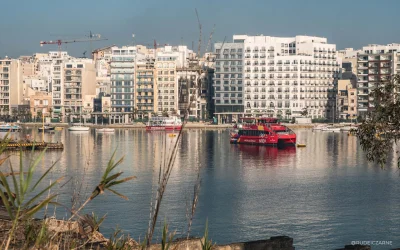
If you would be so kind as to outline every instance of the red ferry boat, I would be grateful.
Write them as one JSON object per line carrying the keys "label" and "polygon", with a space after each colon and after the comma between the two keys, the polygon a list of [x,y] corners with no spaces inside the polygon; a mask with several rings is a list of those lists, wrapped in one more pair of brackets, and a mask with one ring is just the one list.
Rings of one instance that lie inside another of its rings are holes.
{"label": "red ferry boat", "polygon": [[235,144],[242,144],[265,145],[276,146],[280,148],[287,146],[296,146],[296,134],[292,130],[278,122],[280,121],[276,118],[266,118],[262,117],[260,118],[240,118],[240,123],[234,127],[235,131],[231,135],[230,143]]}

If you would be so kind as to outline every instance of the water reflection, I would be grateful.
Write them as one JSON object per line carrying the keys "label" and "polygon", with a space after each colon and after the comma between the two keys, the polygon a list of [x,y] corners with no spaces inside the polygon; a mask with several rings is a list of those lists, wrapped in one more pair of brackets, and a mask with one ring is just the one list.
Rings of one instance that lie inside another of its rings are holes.
{"label": "water reflection", "polygon": [[[283,150],[272,147],[229,144],[229,132],[194,129],[183,132],[175,167],[170,178],[160,215],[160,221],[167,217],[172,229],[181,233],[186,230],[186,204],[191,198],[198,168],[200,168],[202,183],[198,207],[193,226],[193,235],[203,235],[205,222],[208,217],[211,238],[218,243],[262,239],[270,236],[287,235],[294,237],[296,249],[308,249],[311,244],[316,249],[336,249],[354,240],[373,239],[391,240],[400,239],[398,206],[400,202],[399,174],[394,160],[387,165],[385,170],[367,162],[357,142],[357,138],[340,133],[313,132],[308,130],[297,130],[297,142],[306,144],[305,148],[287,148]],[[75,182],[71,182],[61,191],[60,202],[70,205],[71,195],[79,183],[83,183],[82,194],[88,194],[100,178],[113,151],[117,149],[117,157],[126,156],[119,169],[126,175],[136,175],[137,179],[117,190],[130,197],[128,202],[109,194],[101,196],[88,206],[88,211],[95,210],[99,215],[108,214],[102,228],[102,232],[109,233],[118,225],[136,238],[145,234],[148,223],[150,198],[158,179],[158,169],[165,153],[169,152],[177,137],[163,132],[138,130],[116,129],[115,134],[98,134],[93,130],[83,133],[74,133],[66,130],[44,135],[46,141],[62,141],[65,145],[64,151],[49,151],[38,169],[42,174],[51,163],[60,158],[60,162],[51,177],[65,176],[74,178]],[[27,133],[42,137],[29,130],[24,130],[21,136]],[[393,153],[393,158],[397,157],[397,153]]]}

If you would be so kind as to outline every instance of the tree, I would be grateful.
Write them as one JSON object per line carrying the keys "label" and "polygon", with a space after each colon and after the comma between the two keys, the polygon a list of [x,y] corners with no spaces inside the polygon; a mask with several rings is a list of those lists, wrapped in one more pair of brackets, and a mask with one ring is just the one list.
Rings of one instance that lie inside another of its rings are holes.
{"label": "tree", "polygon": [[135,107],[134,109],[133,107],[132,114],[133,120],[136,120],[136,117],[138,113],[138,109]]}
{"label": "tree", "polygon": [[291,111],[289,108],[288,111],[287,109],[285,113],[287,117],[287,119],[289,119],[290,114],[291,116]]}
{"label": "tree", "polygon": [[164,109],[162,113],[162,116],[167,117],[169,117],[168,110],[166,109]]}
{"label": "tree", "polygon": [[[373,98],[372,103],[366,117],[358,128],[356,134],[359,139],[362,148],[365,152],[368,160],[379,163],[383,167],[394,148],[394,146],[400,138],[400,90],[400,75],[396,75],[388,82],[379,84],[369,95],[370,99]],[[397,160],[399,169],[400,167],[400,156]]]}
{"label": "tree", "polygon": [[49,109],[50,118],[53,118],[52,113],[53,115],[53,110],[54,109],[50,108]]}
{"label": "tree", "polygon": [[300,116],[305,116],[305,118],[308,114],[308,111],[306,107],[304,108],[303,109],[300,114],[302,115]]}
{"label": "tree", "polygon": [[40,120],[42,120],[42,116],[43,114],[41,110],[38,110],[37,113],[37,117],[36,115],[37,119],[36,119],[37,121],[39,117]]}
{"label": "tree", "polygon": [[278,110],[277,113],[277,118],[280,119],[282,118],[282,110]]}

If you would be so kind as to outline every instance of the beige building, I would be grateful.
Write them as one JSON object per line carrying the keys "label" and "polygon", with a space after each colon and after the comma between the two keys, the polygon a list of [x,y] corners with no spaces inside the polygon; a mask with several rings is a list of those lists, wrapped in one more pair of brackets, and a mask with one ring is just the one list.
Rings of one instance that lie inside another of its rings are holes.
{"label": "beige building", "polygon": [[138,116],[149,116],[153,112],[157,112],[158,108],[157,101],[158,103],[158,94],[157,96],[158,89],[154,79],[155,72],[154,63],[154,59],[149,58],[144,60],[136,62],[135,83],[134,102],[138,112]]}
{"label": "beige building", "polygon": [[110,112],[111,110],[111,97],[109,96],[104,96],[101,98],[101,102],[102,112]]}
{"label": "beige building", "polygon": [[6,58],[0,60],[0,112],[3,114],[7,113],[10,114],[12,109],[18,109],[18,105],[23,105],[23,79],[21,67],[21,61],[14,59]]}
{"label": "beige building", "polygon": [[94,100],[96,97],[96,95],[85,95],[83,99],[83,108],[82,113],[86,113],[86,114],[90,113],[94,111]]}
{"label": "beige building", "polygon": [[30,111],[33,117],[37,117],[38,116],[38,112],[43,112],[41,113],[45,116],[50,116],[52,112],[52,99],[51,95],[44,92],[36,92],[35,94],[30,96]]}
{"label": "beige building", "polygon": [[65,111],[67,108],[70,113],[78,113],[83,112],[83,108],[84,106],[83,102],[86,95],[96,95],[96,72],[94,64],[92,60],[88,59],[83,59],[81,60],[75,59],[64,62],[64,102],[63,106]]}
{"label": "beige building", "polygon": [[337,118],[341,119],[345,119],[349,120],[358,118],[357,117],[357,90],[352,83],[351,79],[348,79],[344,80],[338,80],[337,106]]}

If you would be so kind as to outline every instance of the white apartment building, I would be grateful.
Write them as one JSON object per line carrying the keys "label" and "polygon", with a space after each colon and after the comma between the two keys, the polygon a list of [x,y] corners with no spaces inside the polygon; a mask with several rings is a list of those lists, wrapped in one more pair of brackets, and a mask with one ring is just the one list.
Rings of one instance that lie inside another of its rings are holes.
{"label": "white apartment building", "polygon": [[217,115],[227,116],[233,119],[232,114],[239,112],[249,115],[260,115],[265,114],[276,117],[298,117],[303,109],[307,109],[310,117],[315,118],[330,118],[334,116],[336,94],[334,89],[338,80],[341,63],[337,56],[336,45],[327,43],[327,39],[321,37],[299,36],[288,38],[274,37],[259,35],[261,36],[233,35],[233,43],[225,43],[221,49],[222,43],[215,44],[216,60],[214,85],[215,91],[215,108]]}
{"label": "white apartment building", "polygon": [[392,75],[400,73],[400,44],[392,43],[394,44],[383,45],[371,44],[362,48],[362,52],[358,53],[357,73],[358,79],[357,83],[358,109],[359,115],[366,116],[367,112],[373,109],[372,98],[368,96],[376,86],[381,83],[390,80]]}
{"label": "white apartment building", "polygon": [[47,56],[39,55],[35,60],[36,75],[47,79],[48,91],[52,97],[53,117],[57,117],[61,118],[60,115],[64,112],[63,108],[64,100],[64,72],[63,68],[64,66],[63,62],[71,58],[66,51],[61,51],[61,58],[58,51],[50,51]]}

